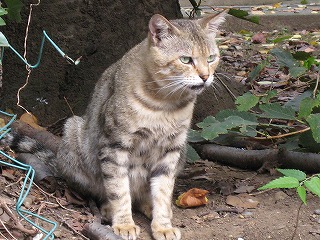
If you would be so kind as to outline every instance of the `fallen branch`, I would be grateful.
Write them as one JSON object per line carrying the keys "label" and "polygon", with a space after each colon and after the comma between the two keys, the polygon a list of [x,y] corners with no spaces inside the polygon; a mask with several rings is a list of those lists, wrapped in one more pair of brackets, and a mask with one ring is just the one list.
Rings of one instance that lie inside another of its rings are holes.
{"label": "fallen branch", "polygon": [[16,132],[22,135],[23,135],[27,136],[36,140],[49,149],[53,152],[56,153],[58,149],[61,138],[56,136],[45,130],[38,130],[23,122],[18,120],[17,120],[12,123],[11,128]]}
{"label": "fallen branch", "polygon": [[255,170],[267,165],[280,166],[284,168],[293,168],[312,173],[320,172],[320,154],[288,151],[284,149],[275,149],[253,150],[248,150],[237,148],[217,145],[215,144],[196,145],[195,147],[202,159],[207,159],[212,161],[216,161],[220,163],[244,169],[251,169]]}
{"label": "fallen branch", "polygon": [[86,223],[82,231],[82,232],[84,235],[92,240],[122,240],[122,238],[114,233],[111,227],[107,225],[102,225],[98,217],[96,220],[91,223]]}

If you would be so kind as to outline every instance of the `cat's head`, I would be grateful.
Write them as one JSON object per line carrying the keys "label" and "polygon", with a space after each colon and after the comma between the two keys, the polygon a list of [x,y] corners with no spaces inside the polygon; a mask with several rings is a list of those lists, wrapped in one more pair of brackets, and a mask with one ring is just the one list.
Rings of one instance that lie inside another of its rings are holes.
{"label": "cat's head", "polygon": [[219,25],[224,22],[227,10],[223,12],[200,19],[194,20],[183,19],[170,21],[158,14],[154,15],[149,22],[149,48],[151,58],[148,63],[151,68],[153,78],[158,86],[160,92],[165,92],[169,95],[182,94],[191,94],[195,95],[200,93],[214,81],[214,73],[219,61],[220,53],[215,41],[215,38]]}

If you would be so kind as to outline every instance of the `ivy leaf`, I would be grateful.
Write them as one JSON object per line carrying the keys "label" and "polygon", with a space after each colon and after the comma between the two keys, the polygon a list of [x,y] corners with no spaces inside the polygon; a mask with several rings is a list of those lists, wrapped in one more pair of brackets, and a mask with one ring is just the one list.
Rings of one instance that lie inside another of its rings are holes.
{"label": "ivy leaf", "polygon": [[315,177],[311,178],[311,179],[304,182],[305,187],[314,194],[320,197],[320,178],[318,177]]}
{"label": "ivy leaf", "polygon": [[187,144],[187,154],[186,152],[188,162],[192,162],[192,163],[200,159],[201,159],[197,152],[196,151],[191,145]]}
{"label": "ivy leaf", "polygon": [[282,49],[277,48],[273,48],[275,49],[270,50],[270,53],[277,58],[277,62],[280,66],[285,67],[291,68],[292,67],[296,67],[300,65],[298,61],[295,59],[294,58],[290,52]]}
{"label": "ivy leaf", "polygon": [[261,102],[264,103],[269,103],[270,99],[271,99],[277,95],[277,91],[276,90],[272,90],[267,92],[267,96],[264,96],[261,98]]}
{"label": "ivy leaf", "polygon": [[306,119],[310,126],[314,140],[318,143],[320,143],[320,113],[316,113],[318,114],[313,114],[309,115]]}
{"label": "ivy leaf", "polygon": [[294,169],[277,169],[277,171],[281,173],[285,176],[289,177],[293,177],[297,179],[298,181],[302,181],[306,179],[306,175],[303,171]]}
{"label": "ivy leaf", "polygon": [[201,136],[201,132],[196,130],[190,129],[189,128],[188,135],[188,140],[186,141],[190,142],[194,142],[192,143],[199,142],[200,142],[204,140]]}
{"label": "ivy leaf", "polygon": [[230,116],[223,121],[219,122],[220,121],[212,123],[203,129],[201,135],[204,139],[209,140],[211,140],[219,136],[219,135],[228,133],[228,130],[237,127],[241,128],[242,127],[246,125],[257,125],[258,123],[256,122],[248,121],[238,116]]}
{"label": "ivy leaf", "polygon": [[207,117],[201,122],[196,124],[196,126],[200,128],[204,128],[209,126],[213,123],[217,123],[220,121],[216,120],[216,118],[212,116],[209,116]]}
{"label": "ivy leaf", "polygon": [[306,205],[307,204],[306,199],[306,191],[305,187],[301,186],[297,187],[297,193],[302,202]]}
{"label": "ivy leaf", "polygon": [[240,111],[247,111],[251,109],[253,107],[258,103],[260,98],[256,96],[249,92],[248,92],[238,97],[237,98],[235,102],[237,105],[237,109]]}
{"label": "ivy leaf", "polygon": [[257,122],[257,117],[253,114],[248,112],[240,111],[232,109],[225,109],[227,110],[222,110],[218,112],[215,116],[217,120],[222,121],[228,117],[231,116],[238,116],[246,120],[254,122]]}
{"label": "ivy leaf", "polygon": [[292,54],[295,59],[297,60],[304,61],[308,59],[310,56],[311,58],[311,54],[310,52],[298,51]]}
{"label": "ivy leaf", "polygon": [[298,113],[299,118],[305,118],[309,116],[312,112],[313,108],[318,107],[320,106],[320,95],[319,93],[315,99],[314,99],[310,97],[307,97],[301,100],[300,106],[299,109],[299,115]]}
{"label": "ivy leaf", "polygon": [[314,139],[313,134],[312,136],[312,131],[307,131],[298,135],[299,139],[298,143],[300,147],[301,150],[301,147],[306,149],[308,152],[319,153],[320,145],[320,143],[317,143]]}
{"label": "ivy leaf", "polygon": [[257,189],[260,190],[270,189],[279,188],[295,188],[299,187],[299,182],[296,178],[292,177],[289,177],[286,176],[278,178],[274,180],[273,180],[265,185]]}
{"label": "ivy leaf", "polygon": [[250,81],[254,81],[260,74],[263,69],[267,66],[268,62],[269,61],[263,61],[263,62],[259,64],[249,73],[248,78]]}
{"label": "ivy leaf", "polygon": [[292,108],[283,106],[278,103],[271,103],[269,104],[264,104],[259,106],[259,107],[263,112],[264,113],[260,116],[267,118],[283,119],[290,120],[294,120],[296,119],[295,114],[295,110]]}
{"label": "ivy leaf", "polygon": [[290,73],[291,77],[296,78],[304,74],[305,72],[306,74],[307,68],[305,67],[299,67],[293,66],[295,67],[290,67],[289,70],[289,75]]}

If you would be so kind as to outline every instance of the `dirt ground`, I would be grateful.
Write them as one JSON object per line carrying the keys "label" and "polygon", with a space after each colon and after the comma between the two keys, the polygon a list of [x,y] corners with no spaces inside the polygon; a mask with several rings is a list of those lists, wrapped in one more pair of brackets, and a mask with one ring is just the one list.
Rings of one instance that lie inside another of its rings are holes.
{"label": "dirt ground", "polygon": [[[320,239],[320,231],[319,198],[309,195],[307,205],[302,206],[294,191],[288,191],[272,190],[260,193],[256,189],[276,177],[269,174],[258,174],[252,171],[248,171],[232,168],[215,163],[201,160],[191,165],[187,165],[182,175],[177,181],[174,193],[174,199],[183,192],[194,187],[205,189],[209,191],[208,197],[209,201],[206,206],[188,209],[173,207],[174,213],[173,224],[181,229],[184,240],[192,240],[197,239],[202,240],[243,239],[247,240],[266,239],[286,239],[305,240]],[[61,189],[56,192],[55,196],[45,193],[34,185],[27,198],[28,209],[54,221],[58,222],[58,228],[54,231],[55,239],[87,239],[80,234],[85,223],[93,219],[87,204],[81,206],[70,203],[76,201]],[[1,189],[0,193],[1,199],[5,199],[10,208],[14,210],[14,205],[21,186],[20,172],[15,171],[11,172],[3,166],[0,176]],[[227,195],[238,195],[240,185],[251,192],[250,195],[260,202],[255,209],[243,209],[230,206],[226,203]],[[147,240],[152,239],[150,235],[150,221],[140,213],[135,213],[134,219],[141,228],[140,239]],[[8,231],[19,239],[37,239],[25,235],[6,224]],[[0,224],[0,239],[13,239]],[[3,210],[0,216],[1,224],[5,222]],[[39,222],[46,230],[52,226]],[[30,226],[23,221],[25,227],[30,230]]]}

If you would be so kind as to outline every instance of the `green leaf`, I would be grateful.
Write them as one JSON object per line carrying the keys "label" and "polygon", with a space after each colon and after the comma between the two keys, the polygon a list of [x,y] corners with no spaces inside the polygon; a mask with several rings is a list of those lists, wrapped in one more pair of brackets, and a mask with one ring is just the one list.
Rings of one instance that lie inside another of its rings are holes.
{"label": "green leaf", "polygon": [[277,91],[276,90],[272,90],[267,92],[267,96],[263,96],[261,99],[261,102],[264,103],[269,103],[270,100],[277,95]]}
{"label": "green leaf", "polygon": [[246,11],[238,9],[230,8],[228,14],[229,14],[235,17],[248,21],[258,24],[259,24],[259,17],[255,16],[249,16],[249,13]]}
{"label": "green leaf", "polygon": [[290,77],[296,78],[306,73],[307,69],[306,67],[299,67],[293,66],[295,67],[290,67],[289,70],[289,74],[292,76]]}
{"label": "green leaf", "polygon": [[319,93],[315,99],[314,99],[310,97],[307,97],[301,100],[299,112],[298,116],[300,117],[298,118],[305,118],[309,116],[312,112],[313,108],[318,107],[320,106],[320,95]]}
{"label": "green leaf", "polygon": [[260,190],[270,189],[279,188],[295,188],[299,187],[299,182],[296,178],[292,177],[288,177],[284,176],[285,177],[276,178],[278,179],[273,180],[265,185],[257,189]]}
{"label": "green leaf", "polygon": [[220,122],[214,118],[216,117],[210,116],[209,116],[207,117],[201,122],[196,124],[196,126],[200,128],[204,128],[209,126],[213,123],[215,123]]}
{"label": "green leaf", "polygon": [[291,68],[292,67],[296,67],[300,66],[299,62],[296,60],[294,58],[290,52],[282,49],[277,48],[273,48],[275,49],[270,50],[270,53],[277,58],[277,62],[280,66],[285,67]]}
{"label": "green leaf", "polygon": [[260,98],[256,96],[249,92],[248,92],[238,97],[237,98],[235,102],[237,105],[237,109],[240,111],[247,111],[251,109],[253,107],[258,103]]}
{"label": "green leaf", "polygon": [[194,162],[200,159],[201,159],[197,152],[196,151],[191,145],[187,144],[187,154],[186,152],[188,162]]}
{"label": "green leaf", "polygon": [[283,119],[290,120],[294,120],[296,119],[295,114],[295,110],[290,107],[286,107],[282,106],[278,103],[272,103],[268,104],[264,104],[259,106],[259,107],[263,112],[264,113],[260,116],[267,118]]}
{"label": "green leaf", "polygon": [[313,134],[312,136],[312,131],[308,131],[301,134],[299,134],[299,140],[298,144],[300,145],[300,150],[301,148],[301,147],[306,149],[309,152],[315,153],[319,153],[320,149],[320,143],[317,143],[314,139]]}
{"label": "green leaf", "polygon": [[311,192],[316,195],[320,197],[320,178],[318,177],[312,177],[311,179],[304,182],[305,187]]}
{"label": "green leaf", "polygon": [[288,36],[279,37],[273,40],[273,43],[278,43],[288,39],[292,37],[292,35],[286,35]]}
{"label": "green leaf", "polygon": [[9,47],[9,44],[6,38],[3,34],[4,33],[0,32],[0,47]]}
{"label": "green leaf", "polygon": [[291,107],[297,111],[299,110],[301,102],[304,98],[312,96],[312,90],[306,90],[306,91],[285,103],[284,106],[289,107]]}
{"label": "green leaf", "polygon": [[309,53],[302,51],[298,51],[292,54],[295,59],[297,60],[304,61],[311,57],[311,53]]}
{"label": "green leaf", "polygon": [[0,16],[2,16],[8,14],[7,10],[1,7],[0,8]]}
{"label": "green leaf", "polygon": [[238,116],[244,119],[245,120],[251,121],[253,122],[257,122],[257,117],[253,114],[248,112],[240,111],[232,109],[225,109],[227,110],[222,110],[218,112],[215,116],[218,121],[222,121],[228,117],[231,116]]}
{"label": "green leaf", "polygon": [[228,130],[234,128],[238,127],[240,128],[246,125],[257,125],[258,123],[256,122],[248,121],[238,116],[230,116],[223,121],[221,122],[216,122],[211,124],[203,129],[201,135],[204,139],[208,140],[212,140],[217,137],[221,134],[225,134],[228,133]]}
{"label": "green leaf", "polygon": [[186,141],[190,142],[194,142],[192,143],[199,142],[200,142],[204,140],[201,136],[201,132],[196,130],[190,129],[189,128],[188,135],[188,140]]}
{"label": "green leaf", "polygon": [[318,143],[320,143],[320,113],[316,113],[318,114],[313,114],[309,115],[306,119],[310,126],[314,140]]}
{"label": "green leaf", "polygon": [[294,169],[277,169],[277,171],[288,177],[293,177],[297,179],[298,181],[302,181],[306,179],[306,175],[303,171]]}
{"label": "green leaf", "polygon": [[249,73],[248,78],[250,81],[254,81],[260,74],[263,69],[267,66],[268,62],[269,61],[264,61],[259,64]]}
{"label": "green leaf", "polygon": [[306,199],[306,191],[305,187],[301,186],[300,186],[296,188],[297,192],[297,193],[301,200],[305,205],[307,204]]}
{"label": "green leaf", "polygon": [[6,25],[5,20],[4,22],[3,18],[0,17],[0,26],[2,26]]}
{"label": "green leaf", "polygon": [[21,17],[20,13],[23,6],[23,3],[19,0],[5,0],[5,2],[8,8],[8,16],[10,20],[14,21],[19,22],[21,21]]}

